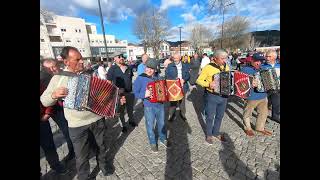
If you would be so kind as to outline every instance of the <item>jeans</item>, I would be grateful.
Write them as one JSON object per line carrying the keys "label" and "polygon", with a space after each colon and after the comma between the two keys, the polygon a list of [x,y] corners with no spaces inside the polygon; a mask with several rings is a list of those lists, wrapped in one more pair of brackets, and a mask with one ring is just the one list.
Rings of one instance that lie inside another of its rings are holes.
{"label": "jeans", "polygon": [[164,123],[164,106],[160,107],[162,108],[154,107],[144,107],[144,113],[146,125],[147,134],[149,139],[149,143],[152,144],[157,144],[157,139],[156,141],[154,130],[155,122],[155,120],[157,124],[160,141],[162,141],[166,140],[166,129]]}
{"label": "jeans", "polygon": [[46,159],[52,169],[56,169],[54,168],[59,165],[59,158],[57,153],[55,144],[54,143],[53,136],[49,121],[44,121],[46,122],[40,122],[40,145],[44,151]]}
{"label": "jeans", "polygon": [[123,127],[125,126],[125,117],[124,119],[125,113],[125,108],[129,118],[129,122],[133,122],[133,108],[135,99],[134,94],[130,92],[130,93],[125,92],[124,94],[126,99],[126,103],[125,104],[120,106],[119,111],[120,115],[120,119]]}
{"label": "jeans", "polygon": [[64,136],[66,140],[69,152],[70,153],[74,153],[73,145],[69,135],[69,129],[67,120],[65,118],[63,108],[58,107],[57,109],[56,107],[56,112],[52,118],[58,126]]}
{"label": "jeans", "polygon": [[[105,119],[103,118],[91,124],[84,126],[69,129],[70,135],[70,137],[73,143],[75,153],[76,161],[76,167],[78,174],[78,179],[81,180],[85,180],[89,178],[90,172],[89,156],[90,152],[90,145],[96,144],[98,148],[96,157],[99,168],[103,171],[106,171],[106,146],[104,142],[104,132],[106,127],[105,124]],[[93,143],[89,141],[89,137],[91,134],[94,138],[96,142]]]}
{"label": "jeans", "polygon": [[279,120],[280,120],[280,93],[273,93],[269,95],[269,98],[271,102],[272,106],[272,118]]}
{"label": "jeans", "polygon": [[227,98],[222,97],[217,95],[212,94],[208,92],[205,92],[205,105],[206,103],[205,109],[206,123],[207,129],[206,127],[207,136],[218,136],[220,131],[221,123],[223,118],[227,103]]}
{"label": "jeans", "polygon": [[264,129],[268,114],[268,102],[267,98],[263,98],[265,99],[257,100],[248,100],[244,109],[243,117],[244,125],[245,130],[252,130],[250,122],[252,121],[250,120],[253,112],[255,108],[257,108],[257,112],[258,114],[256,122],[256,130],[263,131]]}

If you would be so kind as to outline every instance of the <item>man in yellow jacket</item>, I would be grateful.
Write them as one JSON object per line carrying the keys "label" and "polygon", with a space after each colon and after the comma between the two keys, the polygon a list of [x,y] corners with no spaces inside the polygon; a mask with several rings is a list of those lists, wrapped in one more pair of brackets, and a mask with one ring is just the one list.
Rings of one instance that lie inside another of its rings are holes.
{"label": "man in yellow jacket", "polygon": [[196,83],[205,88],[204,97],[204,102],[206,122],[206,140],[209,144],[213,144],[213,139],[217,139],[221,141],[225,141],[222,135],[220,135],[220,129],[221,123],[223,118],[227,103],[227,96],[222,96],[218,94],[213,91],[215,84],[213,80],[213,75],[214,75],[223,71],[229,71],[230,69],[226,62],[228,54],[223,50],[217,50],[214,54],[211,63],[207,64],[202,70],[196,82]]}

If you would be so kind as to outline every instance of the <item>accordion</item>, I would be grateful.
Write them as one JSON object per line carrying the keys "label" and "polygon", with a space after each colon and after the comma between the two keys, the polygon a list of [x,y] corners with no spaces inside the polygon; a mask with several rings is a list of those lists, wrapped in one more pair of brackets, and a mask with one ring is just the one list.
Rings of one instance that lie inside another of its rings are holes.
{"label": "accordion", "polygon": [[279,91],[280,91],[280,77],[276,71],[276,69],[275,68],[271,68],[266,70],[261,70],[254,75],[254,78],[258,81],[256,91],[261,92]]}
{"label": "accordion", "polygon": [[234,95],[239,97],[242,98],[247,98],[250,94],[251,83],[249,75],[238,71],[229,71],[225,72],[221,72],[217,74],[213,75],[213,81],[215,82],[214,93],[224,96]]}
{"label": "accordion", "polygon": [[149,101],[154,103],[157,102],[180,101],[184,96],[183,89],[180,82],[180,79],[177,80],[159,80],[151,82],[150,81],[147,85],[147,88],[151,91],[151,95]]}
{"label": "accordion", "polygon": [[68,94],[64,100],[64,108],[75,109],[79,111],[85,110],[89,110],[99,115],[104,117],[111,118],[115,116],[118,102],[118,95],[119,89],[114,85],[109,83],[105,80],[100,79],[97,77],[93,77],[89,75],[85,74],[80,74],[82,75],[71,77],[67,84]]}

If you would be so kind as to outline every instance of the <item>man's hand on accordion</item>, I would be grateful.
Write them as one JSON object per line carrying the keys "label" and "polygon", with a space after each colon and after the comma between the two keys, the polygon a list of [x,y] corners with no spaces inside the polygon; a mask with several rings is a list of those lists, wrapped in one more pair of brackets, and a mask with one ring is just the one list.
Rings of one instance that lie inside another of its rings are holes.
{"label": "man's hand on accordion", "polygon": [[68,89],[65,87],[60,87],[58,88],[54,91],[53,92],[51,96],[53,99],[63,98],[67,96],[68,94]]}
{"label": "man's hand on accordion", "polygon": [[210,81],[209,87],[210,89],[214,89],[215,85],[215,82],[213,80],[211,83]]}
{"label": "man's hand on accordion", "polygon": [[145,98],[147,98],[151,96],[151,91],[148,89],[146,89],[145,96]]}

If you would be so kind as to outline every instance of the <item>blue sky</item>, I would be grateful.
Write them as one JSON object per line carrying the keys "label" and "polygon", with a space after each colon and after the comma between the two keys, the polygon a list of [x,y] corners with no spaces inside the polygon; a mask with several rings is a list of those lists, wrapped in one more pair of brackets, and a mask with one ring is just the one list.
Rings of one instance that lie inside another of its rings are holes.
{"label": "blue sky", "polygon": [[[209,0],[100,0],[101,2],[102,13],[104,17],[104,21],[106,34],[110,34],[115,35],[117,39],[124,40],[128,40],[129,42],[138,43],[139,41],[132,32],[132,27],[134,22],[134,18],[141,13],[147,8],[153,5],[163,10],[167,11],[167,15],[171,23],[171,28],[167,30],[170,34],[167,38],[167,40],[175,41],[179,40],[179,26],[182,26],[182,40],[188,40],[189,35],[192,28],[195,24],[202,24],[210,28],[214,35],[217,31],[217,26],[221,25],[222,17],[219,13],[206,13],[205,3]],[[230,2],[234,2],[235,4],[227,8],[225,15],[225,21],[237,15],[240,16],[245,16],[249,21],[251,25],[249,31],[264,30],[280,30],[280,0],[230,0]],[[99,17],[98,4],[98,0],[40,0],[41,8],[51,11],[58,15],[63,15],[77,17],[85,19],[86,22],[94,23],[96,24],[98,33],[102,33],[101,25]]]}

